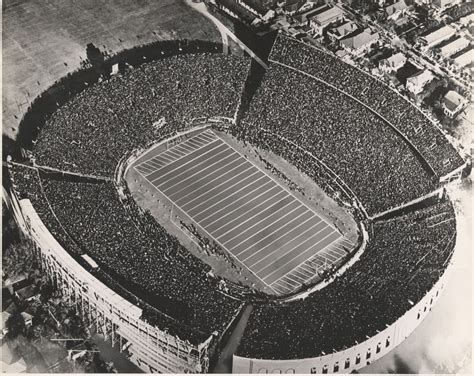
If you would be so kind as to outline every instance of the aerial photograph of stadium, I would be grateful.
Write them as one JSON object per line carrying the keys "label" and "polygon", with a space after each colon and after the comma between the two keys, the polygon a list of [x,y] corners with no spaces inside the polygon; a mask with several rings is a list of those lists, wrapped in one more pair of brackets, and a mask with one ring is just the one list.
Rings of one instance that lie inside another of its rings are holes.
{"label": "aerial photograph of stadium", "polygon": [[3,373],[101,373],[472,374],[472,258],[473,194],[471,173],[473,144],[474,9],[470,0],[6,0],[2,1],[2,288],[1,369]]}

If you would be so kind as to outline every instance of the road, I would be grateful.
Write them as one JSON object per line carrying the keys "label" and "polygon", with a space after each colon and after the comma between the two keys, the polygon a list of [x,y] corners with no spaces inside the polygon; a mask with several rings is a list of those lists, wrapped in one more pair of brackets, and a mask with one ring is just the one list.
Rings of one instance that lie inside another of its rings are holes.
{"label": "road", "polygon": [[263,68],[268,69],[268,65],[262,60],[247,46],[218,19],[211,14],[209,12],[206,6],[203,2],[197,3],[192,0],[186,0],[186,4],[202,14],[213,22],[218,29],[221,35],[224,48],[223,52],[228,54],[228,39],[229,37],[239,45],[239,47],[246,51],[250,56],[260,64]]}

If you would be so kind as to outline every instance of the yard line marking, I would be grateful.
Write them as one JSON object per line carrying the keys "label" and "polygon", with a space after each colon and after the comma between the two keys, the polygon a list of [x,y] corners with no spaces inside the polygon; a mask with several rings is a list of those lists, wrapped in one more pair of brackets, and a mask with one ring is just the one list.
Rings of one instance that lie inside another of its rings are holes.
{"label": "yard line marking", "polygon": [[[199,187],[199,189],[203,189],[204,192],[198,195],[198,197],[189,199],[183,204],[183,207],[189,207],[189,212],[193,214],[197,219],[202,212],[210,209],[210,207],[204,207],[198,212],[194,213],[198,208],[208,201],[214,199],[219,196],[224,196],[224,199],[235,196],[235,193],[232,193],[224,195],[224,193],[233,188],[239,184],[245,182],[247,186],[255,183],[255,181],[246,182],[253,174],[244,177],[239,180],[238,177],[242,174],[248,173],[251,169],[248,168],[245,163],[242,163],[233,168],[223,175],[222,174],[214,178],[203,186]],[[216,195],[210,194],[219,187],[212,187],[215,181],[229,174],[228,173],[232,174],[233,173],[237,175],[231,177],[231,179],[227,179],[223,182],[219,184],[219,186],[232,182],[234,183],[230,186],[223,191],[218,191]],[[210,182],[211,187],[210,189],[202,188],[209,185]],[[203,201],[202,200],[204,195],[210,196]],[[198,221],[202,223],[202,219]],[[238,164],[239,160],[236,161]],[[237,171],[241,171],[239,172],[236,174]]]}
{"label": "yard line marking", "polygon": [[[244,198],[254,193],[255,191],[266,188],[267,185],[271,183],[269,180],[261,185],[251,190],[243,196],[232,201],[220,209],[216,211],[210,210],[209,214],[201,219],[201,222],[204,223],[210,218],[227,209],[229,206],[234,205]],[[206,224],[206,226],[212,226],[216,222],[220,221],[234,212],[237,208],[236,208],[223,214],[211,222]],[[198,214],[198,216],[208,210],[213,208],[216,205],[234,195],[233,193],[231,196],[225,197],[203,211]],[[251,203],[263,195],[268,193],[270,190],[266,189],[250,200],[247,204]],[[252,184],[250,183],[237,192],[239,192]],[[225,225],[231,224],[234,220],[225,223]],[[273,196],[263,201],[266,202],[273,197]],[[258,180],[266,178],[261,176]],[[253,176],[253,174],[249,176]],[[214,231],[218,231],[220,229]]]}
{"label": "yard line marking", "polygon": [[[155,187],[156,190],[162,194],[165,198],[171,202],[182,212],[187,216],[195,223],[211,238],[221,247],[229,253],[232,254],[223,244],[219,242],[219,240],[213,237],[210,233],[206,231],[206,229],[199,225],[199,223],[192,217],[183,210],[179,205],[175,204],[173,200],[170,199],[167,195],[162,192],[148,180],[146,176],[142,175],[143,178],[148,181],[148,183]],[[250,272],[254,274],[256,278],[258,278],[264,285],[269,287],[271,290],[275,291],[271,286],[264,281],[244,264],[239,260],[235,258],[237,262]]]}
{"label": "yard line marking", "polygon": [[[296,255],[285,264],[272,271],[269,275],[268,273],[264,278],[265,279],[269,278],[277,272],[278,272],[287,265],[299,256],[315,248],[321,242],[329,237],[333,236],[336,232],[331,232],[323,238],[321,239],[315,244],[310,247],[305,249],[302,253],[299,253]],[[285,256],[289,254],[291,252],[288,252],[288,253],[279,258],[280,259]],[[300,245],[304,243],[303,241]],[[312,239],[313,237],[309,238]]]}
{"label": "yard line marking", "polygon": [[[267,202],[274,199],[284,193],[280,191],[274,194],[263,201],[259,203],[255,206],[252,206],[252,202],[258,200],[261,196],[266,194],[270,192],[277,187],[273,186],[253,198],[244,205],[251,207],[246,211],[237,217],[228,222],[223,223],[220,227],[216,228],[213,232],[215,233],[222,229],[223,227],[228,226],[237,221],[242,217],[252,210],[258,209],[261,205],[268,205]],[[237,210],[241,209],[243,205],[231,211],[229,211],[223,216],[211,222],[206,226],[212,226],[212,225],[233,213]],[[242,199],[251,194],[256,190],[260,189],[264,187],[271,182],[267,182],[262,186],[256,188],[241,198]],[[234,229],[240,225],[235,226],[231,226],[230,230],[218,236],[223,236]],[[287,196],[283,196],[277,200],[281,200]],[[230,203],[234,204],[240,200],[240,199]]]}
{"label": "yard line marking", "polygon": [[[194,151],[183,158],[192,157],[190,160],[184,163],[178,165],[173,169],[166,173],[160,176],[162,176],[163,177],[173,173],[179,168],[181,168],[189,164],[189,163],[193,163],[196,159],[203,157],[224,145],[220,140],[216,140],[216,141],[199,148]],[[208,150],[203,153],[201,153],[202,149],[208,148],[209,146],[209,150]],[[168,167],[173,163],[168,163],[164,168]],[[181,161],[179,160],[177,161],[173,161],[177,163]],[[157,174],[159,171],[158,169]]]}
{"label": "yard line marking", "polygon": [[[239,158],[232,154],[219,158],[220,153],[215,156],[217,160],[213,163],[202,169],[197,168],[197,171],[191,175],[189,175],[183,180],[179,180],[174,184],[164,189],[164,191],[168,191],[172,189],[178,185],[182,185],[184,186],[180,191],[184,189],[189,188],[185,183],[191,179],[192,183],[190,185],[194,186],[200,182],[204,180],[210,176],[217,174],[216,178],[211,181],[213,181],[220,177],[220,175],[216,173],[231,164],[235,162],[240,163]],[[173,178],[159,184],[162,185],[180,176],[189,172],[192,168]],[[217,164],[225,161],[226,162],[224,165],[216,169],[213,167]],[[198,175],[203,174],[203,176],[197,180],[192,181],[195,176],[200,176]],[[210,170],[210,172],[205,175],[204,171]],[[244,165],[242,162],[238,166]],[[208,162],[212,159],[208,159],[207,162]]]}
{"label": "yard line marking", "polygon": [[[247,184],[231,194],[224,197],[210,206],[199,212],[196,216],[198,217],[207,211],[210,213],[200,219],[201,223],[205,223],[214,216],[217,218],[206,224],[206,226],[211,226],[217,221],[223,220],[237,209],[241,208],[240,206],[230,211],[227,210],[230,206],[235,204],[248,196],[252,194],[256,191],[264,189],[271,182],[264,182],[265,177],[263,176],[258,177],[258,172],[256,171],[249,176],[251,177],[255,175],[256,180],[251,181]],[[253,185],[258,182],[261,184],[256,186],[242,196],[238,196],[240,192],[247,189]],[[223,207],[217,210],[211,209],[225,200],[229,200],[229,202]],[[255,200],[262,195],[270,191],[267,189],[252,198],[250,202]],[[227,211],[221,215],[217,216],[217,214],[225,210]],[[192,208],[194,210],[201,205]],[[231,222],[227,222],[222,225],[224,225]]]}
{"label": "yard line marking", "polygon": [[[184,205],[187,205],[206,194],[208,194],[220,186],[229,182],[235,180],[237,181],[222,191],[218,192],[216,196],[221,195],[231,189],[235,187],[236,185],[253,177],[257,172],[255,172],[247,176],[240,180],[236,179],[240,174],[249,172],[252,168],[248,168],[232,178],[225,181],[217,186],[193,199]],[[261,177],[256,180],[249,181],[246,185],[234,192],[224,197],[218,201],[207,207],[203,210],[195,214],[196,218],[203,212],[210,209],[224,200],[228,200],[243,189],[259,181],[260,181]],[[195,210],[209,201],[215,198],[215,196],[212,196],[207,199],[198,203],[198,204],[189,209],[191,212]],[[231,201],[227,206],[232,204],[235,201]],[[200,222],[203,222],[205,218],[200,220]],[[212,215],[218,212],[215,212],[210,214]],[[259,188],[257,187],[251,192]],[[212,180],[210,183],[212,184]]]}
{"label": "yard line marking", "polygon": [[144,173],[148,173],[153,170],[151,170],[149,169],[151,168],[146,165],[141,165],[134,168],[139,171],[143,171]]}
{"label": "yard line marking", "polygon": [[301,283],[294,280],[288,277],[284,279],[284,282],[288,284],[293,287],[293,289],[299,286],[301,286]]}
{"label": "yard line marking", "polygon": [[[310,207],[304,202],[300,199],[288,188],[278,181],[266,171],[263,169],[258,168],[262,171],[262,172],[270,178],[278,185],[283,189],[288,192],[289,195],[298,201],[308,209],[317,215],[318,214],[314,212],[316,211]],[[223,143],[224,143],[230,147],[231,149],[235,151],[244,158],[246,158],[238,151],[231,145],[226,141],[223,139],[221,139]],[[321,218],[327,225],[329,227],[334,231],[339,232],[332,225],[327,222],[322,218]]]}
{"label": "yard line marking", "polygon": [[[218,236],[225,236],[228,232],[232,231],[248,221],[261,213],[262,212],[258,212],[253,215],[245,220],[244,222],[240,222],[237,226],[232,226],[229,230],[224,233]],[[250,207],[249,210],[245,211],[243,214],[229,222],[225,223],[220,227],[214,230],[214,233],[218,231],[223,227],[229,225],[237,220],[241,217],[246,215],[250,211],[255,208]],[[266,203],[271,200],[281,195],[282,191],[281,190],[276,192],[271,196],[256,206],[260,206],[264,203]],[[254,201],[258,198],[263,195],[271,192],[275,189],[278,189],[278,187],[273,186],[263,192],[251,200],[250,202]],[[219,218],[208,224],[209,227],[216,222],[240,209],[240,207],[226,213],[223,217]],[[287,197],[286,195],[280,198],[275,202],[270,205],[273,206],[279,203]],[[257,187],[258,189],[262,187]],[[267,183],[264,184],[267,185]],[[265,209],[266,210],[269,208]]]}
{"label": "yard line marking", "polygon": [[[274,250],[270,253],[253,264],[252,266],[256,266],[255,265],[262,262],[269,257],[274,255],[277,251],[281,249],[290,242],[292,242],[296,239],[301,237],[307,233],[314,230],[314,229],[320,222],[319,223],[311,227],[295,238],[292,239],[288,242]],[[321,232],[325,230],[328,227],[323,227],[312,235],[308,237],[305,237],[302,241],[298,243],[294,246],[290,248],[287,252],[279,256],[277,259],[278,260],[282,258],[292,252],[302,244],[309,241]],[[263,270],[269,266],[269,264],[265,265],[264,265],[259,269],[256,271],[259,272]]]}
{"label": "yard line marking", "polygon": [[[205,193],[200,194],[190,201],[185,202],[186,205],[190,203],[194,200],[197,199],[201,198],[204,194],[209,194],[216,189],[217,189],[224,184],[225,184],[231,181],[236,180],[236,182],[234,183],[225,190],[218,193],[219,194],[220,194],[233,187],[243,180],[238,179],[239,176],[249,171],[252,168],[248,168],[231,177],[231,178],[224,181],[216,186],[215,186],[209,190],[204,192]],[[185,199],[195,192],[193,191],[183,196],[182,196],[176,201],[180,201],[184,199]],[[212,182],[208,182],[200,187],[199,189],[206,189],[207,187],[208,186],[212,184]],[[255,173],[252,174],[247,176],[242,179],[245,180],[253,176]],[[233,171],[230,171],[221,176],[225,176]],[[243,165],[244,164],[241,164],[236,167],[239,167]],[[192,208],[194,209],[198,206],[194,207]]]}
{"label": "yard line marking", "polygon": [[165,163],[165,164],[169,162],[162,162],[156,160],[156,159],[152,159],[144,163],[147,165],[154,167],[155,170],[159,169],[162,164]]}
{"label": "yard line marking", "polygon": [[[271,233],[266,236],[238,253],[239,255],[245,252],[251,248],[257,245],[282,228],[289,225],[296,220],[309,213],[311,217],[309,217],[301,223],[294,227],[290,227],[290,229],[275,239],[270,243],[259,249],[252,254],[246,257],[243,261],[245,261],[249,258],[254,256],[261,252],[265,249],[271,246],[289,233],[295,230],[307,222],[315,218],[314,214],[306,210],[299,214],[299,215],[288,222],[284,222]],[[287,214],[290,214],[299,209],[303,206],[298,206]],[[277,222],[276,220],[270,224],[270,226]],[[262,231],[268,227],[267,225]]]}
{"label": "yard line marking", "polygon": [[296,276],[303,281],[303,284],[308,278],[308,276],[300,271],[296,268],[291,271],[290,272],[291,275],[295,275],[296,278]]}
{"label": "yard line marking", "polygon": [[167,155],[172,156],[176,160],[181,158],[186,155],[188,154],[178,150],[175,148],[174,148],[167,151]]}
{"label": "yard line marking", "polygon": [[[176,170],[174,175],[172,175],[168,176],[166,180],[162,180],[160,181],[160,185],[162,185],[187,173],[189,170],[194,169],[200,169],[198,168],[203,166],[200,166],[207,163],[212,159],[220,157],[218,156],[224,155],[228,156],[233,154],[227,154],[229,151],[225,149],[218,151],[218,153],[214,154],[213,154],[211,158],[205,157],[203,155],[199,156],[204,158],[201,161],[196,164],[192,165],[187,165],[186,167],[182,168],[180,173],[176,174]],[[160,177],[161,178],[170,174],[167,174]],[[158,178],[153,180],[153,181],[158,180]]]}
{"label": "yard line marking", "polygon": [[[289,196],[284,196],[284,197],[266,209],[261,212],[257,213],[251,217],[240,223],[239,226],[235,227],[234,228],[234,229],[244,224],[258,215],[260,215],[264,212],[268,211],[278,204],[285,201],[288,197]],[[250,227],[246,228],[244,231],[230,239],[223,244],[227,244],[238,236],[239,236],[254,228],[263,221],[267,219],[267,217],[264,217],[256,223]],[[284,209],[293,202],[291,201],[285,204],[285,205],[274,212],[271,213],[271,215],[274,215]],[[221,237],[231,231],[232,230],[230,230],[225,233],[219,236]],[[236,245],[237,247],[240,243]]]}

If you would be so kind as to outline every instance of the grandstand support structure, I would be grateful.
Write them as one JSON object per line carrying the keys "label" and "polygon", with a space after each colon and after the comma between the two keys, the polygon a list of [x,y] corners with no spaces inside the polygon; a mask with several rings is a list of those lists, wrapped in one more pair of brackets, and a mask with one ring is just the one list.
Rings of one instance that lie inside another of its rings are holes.
{"label": "grandstand support structure", "polygon": [[104,335],[105,339],[113,345],[120,344],[120,351],[125,351],[130,356],[130,360],[146,372],[175,373],[204,373],[209,371],[209,348],[213,339],[213,334],[201,343],[195,344],[183,340],[147,323],[142,318],[142,309],[124,299],[100,281],[74,259],[55,239],[41,220],[28,199],[18,200],[14,191],[8,192],[4,189],[3,198],[7,206],[12,209],[12,213],[23,235],[31,241],[35,255],[40,261],[43,271],[68,301],[81,315],[85,323],[91,328]]}
{"label": "grandstand support structure", "polygon": [[257,359],[242,357],[234,355],[232,373],[340,373],[347,374],[362,368],[381,358],[400,344],[413,332],[429,313],[440,296],[453,269],[453,261],[451,260],[440,278],[419,302],[412,305],[412,308],[394,322],[386,325],[385,329],[365,341],[340,351],[312,358],[283,360],[267,359]]}

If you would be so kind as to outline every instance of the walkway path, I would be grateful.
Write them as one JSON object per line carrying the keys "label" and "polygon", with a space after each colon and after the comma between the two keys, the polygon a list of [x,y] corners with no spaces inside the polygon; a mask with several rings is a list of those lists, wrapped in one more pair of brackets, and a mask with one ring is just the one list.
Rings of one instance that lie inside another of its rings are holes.
{"label": "walkway path", "polygon": [[244,332],[248,320],[253,307],[252,305],[247,305],[244,309],[238,323],[235,327],[221,353],[216,365],[212,371],[212,373],[232,373],[232,364],[233,354],[235,353],[240,342],[240,340]]}
{"label": "walkway path", "polygon": [[197,3],[192,0],[186,0],[186,4],[188,5],[208,18],[213,22],[218,29],[221,35],[224,48],[223,52],[227,54],[228,52],[228,36],[239,45],[239,47],[246,51],[250,56],[260,64],[263,68],[267,69],[268,65],[262,60],[248,47],[233,33],[219,20],[211,14],[209,12],[206,6],[203,2]]}

